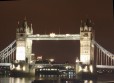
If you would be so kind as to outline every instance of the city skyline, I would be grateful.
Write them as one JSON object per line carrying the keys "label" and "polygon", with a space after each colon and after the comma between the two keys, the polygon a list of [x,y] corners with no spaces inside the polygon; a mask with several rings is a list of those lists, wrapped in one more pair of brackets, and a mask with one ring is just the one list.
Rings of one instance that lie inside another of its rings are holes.
{"label": "city skyline", "polygon": [[[95,40],[105,48],[113,53],[114,46],[112,44],[114,41],[113,37],[114,35],[113,30],[114,32],[113,15],[113,6],[112,1],[107,1],[99,0],[101,1],[92,0],[94,1],[89,0],[85,1],[82,0],[78,1],[72,0],[70,1],[66,0],[60,1],[62,0],[54,0],[56,1],[50,0],[49,1],[43,0],[34,1],[30,0],[18,0],[20,1],[0,2],[0,11],[1,9],[0,18],[1,16],[0,22],[1,28],[0,33],[1,43],[0,48],[1,50],[11,43],[15,38],[16,34],[16,29],[18,26],[18,21],[22,22],[25,16],[26,16],[29,25],[29,27],[31,23],[33,24],[33,28],[34,34],[48,34],[53,32],[57,34],[61,33],[62,34],[67,34],[65,33],[74,34],[79,34],[80,32],[80,28],[81,20],[85,20],[87,18],[91,19],[94,23],[95,35]],[[57,58],[57,62],[61,62],[65,61],[74,62],[76,58],[76,56],[79,56],[79,41],[38,41],[34,41],[33,48],[33,52],[37,55],[41,55],[45,58],[56,58],[55,61]]]}

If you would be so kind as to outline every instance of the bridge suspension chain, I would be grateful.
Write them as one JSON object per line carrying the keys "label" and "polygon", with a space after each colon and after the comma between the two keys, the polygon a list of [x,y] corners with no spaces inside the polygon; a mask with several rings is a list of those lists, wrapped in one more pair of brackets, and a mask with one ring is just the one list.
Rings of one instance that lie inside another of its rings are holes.
{"label": "bridge suspension chain", "polygon": [[[0,58],[1,62],[10,62],[12,58],[14,61],[14,54],[12,53],[14,53],[16,49],[15,42],[16,44],[16,40],[13,41],[13,42],[0,52]],[[12,56],[12,54],[13,54],[13,55]],[[8,61],[8,59],[9,59],[9,60]]]}
{"label": "bridge suspension chain", "polygon": [[96,64],[99,65],[114,65],[114,54],[111,53],[105,49],[95,41],[93,41],[94,44],[97,48],[97,52],[96,61],[97,59]]}
{"label": "bridge suspension chain", "polygon": [[114,54],[111,53],[105,49],[95,41],[92,42],[105,54],[112,59],[114,59]]}

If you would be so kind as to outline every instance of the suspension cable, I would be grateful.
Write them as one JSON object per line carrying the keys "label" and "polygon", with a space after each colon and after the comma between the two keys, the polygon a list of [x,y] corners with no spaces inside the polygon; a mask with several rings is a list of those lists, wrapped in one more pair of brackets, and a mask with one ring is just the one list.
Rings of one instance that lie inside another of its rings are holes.
{"label": "suspension cable", "polygon": [[[106,65],[113,65],[114,58],[114,54],[111,53],[98,44],[96,41],[92,40],[92,41],[94,44],[95,46],[96,44],[97,49],[100,49],[96,51],[98,51],[97,55],[98,59],[99,57],[98,62],[100,61],[101,63],[102,66],[104,61],[103,60],[107,61],[106,62],[105,61]],[[99,50],[100,50],[100,51],[99,52]]]}

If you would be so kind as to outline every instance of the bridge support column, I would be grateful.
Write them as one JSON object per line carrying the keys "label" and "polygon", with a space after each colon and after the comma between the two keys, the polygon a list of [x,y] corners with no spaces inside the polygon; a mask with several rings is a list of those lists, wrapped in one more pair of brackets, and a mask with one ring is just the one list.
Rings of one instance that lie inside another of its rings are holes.
{"label": "bridge support column", "polygon": [[[87,19],[86,22],[82,23],[80,29],[80,62],[83,64],[79,65],[80,64],[78,63],[75,65],[80,66],[81,69],[82,69],[81,72],[83,72],[88,73],[86,72],[91,73],[93,72],[94,74],[94,68],[95,64],[94,59],[94,45],[92,41],[93,39],[94,41],[94,33],[93,32],[91,20]],[[76,70],[78,71],[79,74],[80,69]]]}
{"label": "bridge support column", "polygon": [[94,35],[91,23],[91,21],[87,19],[87,21],[82,24],[80,28],[80,60],[83,64],[87,64],[87,65],[95,63],[94,62],[94,43],[93,45],[92,40],[94,40]]}
{"label": "bridge support column", "polygon": [[32,60],[32,40],[26,39],[26,51],[25,49],[26,55],[26,62],[30,64]]}
{"label": "bridge support column", "polygon": [[15,62],[17,63],[13,63],[11,69],[11,76],[23,76],[27,77],[31,76],[35,76],[35,71],[34,64],[30,64],[23,62]]}
{"label": "bridge support column", "polygon": [[26,19],[25,19],[21,25],[19,23],[18,26],[16,36],[16,46],[17,44],[16,49],[16,60],[20,61],[24,61],[28,63],[32,62],[31,61],[32,47],[32,40],[27,39],[28,36],[32,34],[33,34],[32,24],[30,28],[28,25]]}
{"label": "bridge support column", "polygon": [[21,23],[23,24],[19,24],[18,22],[18,26],[16,34],[16,61],[20,63],[22,62],[24,66],[25,64],[25,70],[26,72],[30,72],[30,66],[32,59],[31,61],[32,47],[32,41],[33,40],[27,39],[28,36],[33,34],[32,23],[30,28],[28,25],[26,19]]}

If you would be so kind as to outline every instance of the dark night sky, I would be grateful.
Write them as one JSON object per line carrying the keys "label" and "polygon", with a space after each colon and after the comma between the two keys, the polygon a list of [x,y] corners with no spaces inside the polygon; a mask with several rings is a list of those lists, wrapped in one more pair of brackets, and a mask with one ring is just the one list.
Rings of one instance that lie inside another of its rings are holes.
{"label": "dark night sky", "polygon": [[[81,20],[85,20],[86,18],[90,18],[94,23],[95,35],[95,39],[98,43],[111,52],[114,53],[114,44],[113,46],[114,39],[114,35],[113,6],[112,0],[20,0],[16,1],[1,1],[0,4],[0,50],[1,50],[11,43],[15,39],[17,24],[18,21],[22,21],[26,15],[29,24],[31,23],[33,24],[34,34],[48,34],[52,32],[59,33],[59,28],[61,34],[69,33],[72,34],[79,34],[80,24]],[[68,60],[70,62],[75,62],[76,56],[79,56],[79,41],[34,41],[33,46],[33,52],[37,55],[41,55],[45,58],[56,58],[55,60],[58,62],[64,62]]]}

